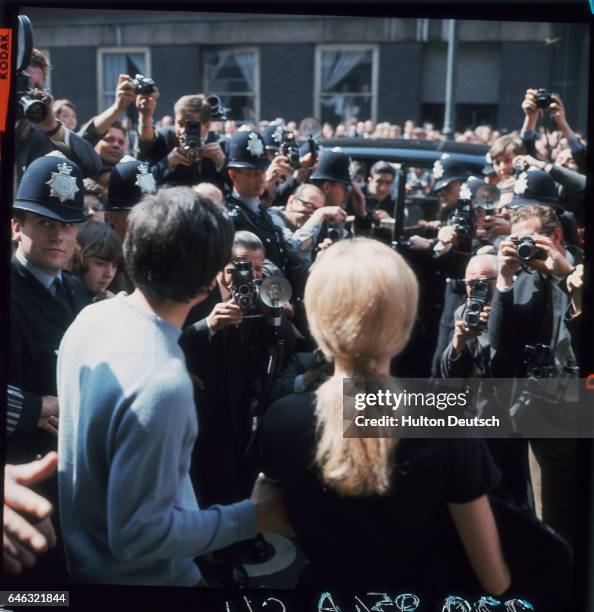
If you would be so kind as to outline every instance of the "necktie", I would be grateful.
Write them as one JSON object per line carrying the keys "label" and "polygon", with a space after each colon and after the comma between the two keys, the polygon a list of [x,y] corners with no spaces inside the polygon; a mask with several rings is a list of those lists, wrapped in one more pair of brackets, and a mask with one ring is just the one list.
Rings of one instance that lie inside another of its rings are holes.
{"label": "necktie", "polygon": [[63,283],[61,279],[57,277],[53,283],[54,295],[56,298],[68,313],[72,314],[72,309],[70,303],[68,299],[67,292],[63,286]]}

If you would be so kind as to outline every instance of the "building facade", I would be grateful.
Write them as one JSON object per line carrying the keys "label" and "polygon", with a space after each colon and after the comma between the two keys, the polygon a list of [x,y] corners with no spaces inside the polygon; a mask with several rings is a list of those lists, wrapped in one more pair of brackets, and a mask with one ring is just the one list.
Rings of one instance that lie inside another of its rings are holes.
{"label": "building facade", "polygon": [[[55,98],[68,98],[76,104],[81,120],[92,116],[112,103],[118,73],[138,71],[154,78],[161,92],[157,116],[171,114],[174,101],[184,94],[198,92],[220,95],[232,110],[231,117],[238,120],[284,119],[297,121],[309,115],[336,124],[354,117],[401,124],[407,119],[432,122],[441,127],[444,106],[447,44],[447,20],[269,15],[221,13],[52,9],[24,9],[34,25],[35,46],[47,52],[52,65],[51,88]],[[522,121],[521,102],[527,87],[544,88],[562,95],[570,122],[578,130],[586,130],[589,44],[587,24],[536,23],[493,21],[460,21],[455,92],[457,131],[486,122],[497,128],[518,129]]]}

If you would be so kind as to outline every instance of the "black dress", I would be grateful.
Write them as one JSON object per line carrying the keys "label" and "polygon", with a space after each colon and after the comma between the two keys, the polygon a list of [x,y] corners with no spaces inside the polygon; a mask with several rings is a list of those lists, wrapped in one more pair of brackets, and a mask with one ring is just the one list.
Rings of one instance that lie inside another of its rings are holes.
{"label": "black dress", "polygon": [[285,397],[275,402],[265,416],[261,442],[262,459],[266,475],[279,481],[298,542],[312,565],[305,586],[323,586],[407,589],[423,592],[459,585],[478,588],[449,514],[446,502],[465,503],[478,498],[494,489],[499,482],[500,474],[482,441],[475,439],[403,439],[398,443],[394,457],[394,480],[390,491],[387,495],[362,498],[341,496],[323,484],[315,462],[315,394],[305,393]]}

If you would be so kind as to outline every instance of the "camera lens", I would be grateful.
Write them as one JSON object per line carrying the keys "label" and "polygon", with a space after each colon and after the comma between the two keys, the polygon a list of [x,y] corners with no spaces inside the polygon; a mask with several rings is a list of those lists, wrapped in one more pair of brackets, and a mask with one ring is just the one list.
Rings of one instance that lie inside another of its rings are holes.
{"label": "camera lens", "polygon": [[241,295],[245,295],[249,294],[250,290],[250,288],[246,285],[240,285],[237,290]]}
{"label": "camera lens", "polygon": [[478,326],[480,321],[479,316],[477,313],[473,312],[468,312],[465,319],[466,324],[470,327],[474,327]]}
{"label": "camera lens", "polygon": [[528,261],[534,258],[535,252],[535,247],[530,243],[525,242],[518,245],[517,250],[518,256],[521,260]]}

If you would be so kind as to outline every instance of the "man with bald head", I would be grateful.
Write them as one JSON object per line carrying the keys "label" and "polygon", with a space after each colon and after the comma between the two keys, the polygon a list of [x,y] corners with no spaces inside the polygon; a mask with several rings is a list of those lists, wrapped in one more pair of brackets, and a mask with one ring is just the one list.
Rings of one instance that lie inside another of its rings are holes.
{"label": "man with bald head", "polygon": [[223,193],[220,188],[212,183],[208,182],[204,182],[198,184],[194,186],[194,191],[203,197],[208,198],[219,207],[224,208],[224,197]]}
{"label": "man with bald head", "polygon": [[[453,322],[454,328],[453,337],[442,354],[440,365],[442,378],[491,378],[496,375],[493,371],[493,363],[498,357],[491,345],[487,328],[488,319],[491,309],[490,302],[495,292],[498,274],[498,260],[495,254],[478,254],[470,259],[465,270],[465,278],[467,301],[456,309]],[[503,439],[489,438],[487,442],[493,458],[502,473],[501,489],[510,496],[519,505],[532,509],[533,505],[528,458],[528,444],[526,439]],[[481,324],[478,328],[471,327],[465,321],[465,316],[475,283],[482,280],[488,282],[488,293],[486,301],[479,316]],[[475,410],[478,416],[496,416],[502,421],[507,418],[506,413],[488,389],[482,388],[477,394]]]}

